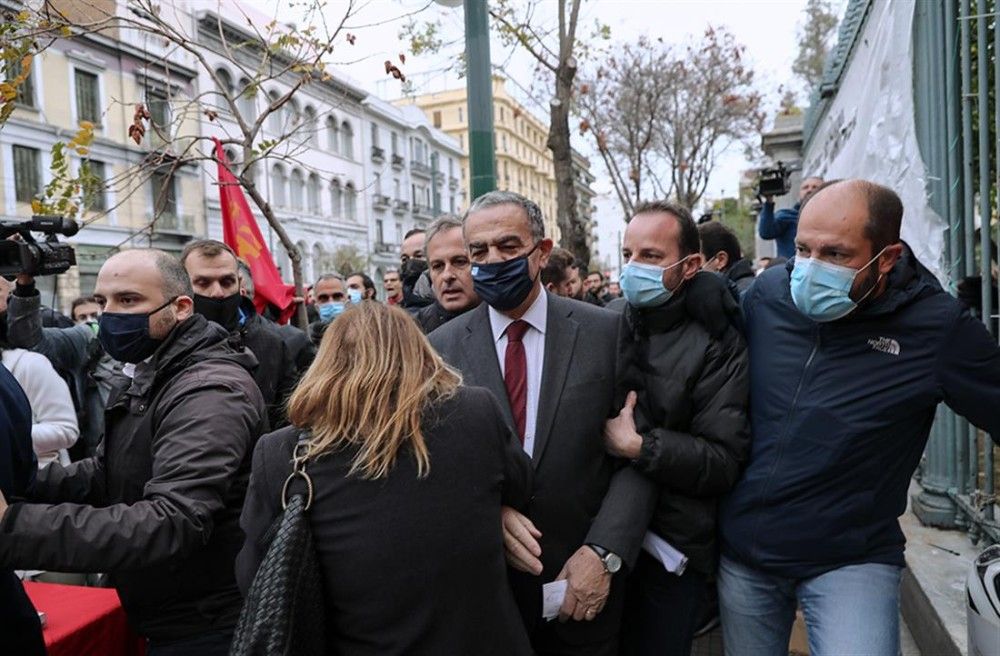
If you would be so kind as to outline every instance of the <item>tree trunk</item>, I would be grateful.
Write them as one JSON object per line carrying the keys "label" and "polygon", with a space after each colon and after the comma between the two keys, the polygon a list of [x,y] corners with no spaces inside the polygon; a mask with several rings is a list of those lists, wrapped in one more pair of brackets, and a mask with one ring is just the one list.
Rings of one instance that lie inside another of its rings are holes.
{"label": "tree trunk", "polygon": [[[292,270],[295,295],[300,298],[304,298],[304,284],[301,265],[302,255],[283,227],[278,220],[269,204],[257,190],[255,184],[247,184],[241,180],[242,185],[260,210],[268,224],[278,236],[289,257]],[[303,331],[308,331],[308,316],[305,303],[297,303],[296,316],[296,322]]]}
{"label": "tree trunk", "polygon": [[587,239],[587,232],[578,214],[577,199],[570,138],[569,117],[573,82],[576,72],[575,62],[571,59],[567,62],[562,62],[556,76],[556,97],[550,104],[550,127],[547,145],[553,154],[554,172],[557,188],[557,223],[561,232],[560,246],[570,251],[583,263],[584,267],[588,267],[591,255]]}

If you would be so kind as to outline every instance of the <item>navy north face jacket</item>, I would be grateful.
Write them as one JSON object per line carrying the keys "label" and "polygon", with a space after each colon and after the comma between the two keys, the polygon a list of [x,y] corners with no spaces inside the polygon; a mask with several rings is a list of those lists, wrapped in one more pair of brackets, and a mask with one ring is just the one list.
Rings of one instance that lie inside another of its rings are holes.
{"label": "navy north face jacket", "polygon": [[904,537],[896,520],[905,510],[908,484],[925,447],[937,405],[942,401],[1000,441],[1000,349],[985,327],[945,291],[908,249],[890,274],[886,291],[869,305],[840,321],[818,324],[799,313],[790,296],[790,266],[767,269],[743,297],[750,358],[752,450],[747,470],[721,508],[720,527],[723,553],[730,558],[779,577],[808,578],[842,566],[863,563],[903,564]]}

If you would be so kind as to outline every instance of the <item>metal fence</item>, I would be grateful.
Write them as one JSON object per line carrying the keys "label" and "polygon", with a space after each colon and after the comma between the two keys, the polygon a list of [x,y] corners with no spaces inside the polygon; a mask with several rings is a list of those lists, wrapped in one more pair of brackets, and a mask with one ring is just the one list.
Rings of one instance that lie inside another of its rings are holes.
{"label": "metal fence", "polygon": [[[1000,77],[1000,24],[996,12],[998,0],[916,0],[914,20],[914,94],[918,139],[928,172],[928,189],[931,205],[947,223],[946,254],[951,291],[975,289],[974,280],[978,275],[982,287],[975,295],[982,308],[978,311],[995,337],[999,298],[994,287],[997,253],[997,191],[1000,187],[1000,99],[995,90]],[[995,520],[997,464],[992,440],[942,405],[937,414],[918,477],[924,491],[913,499],[913,510],[925,524],[966,530],[974,542],[981,540],[1000,542],[1000,524]]]}

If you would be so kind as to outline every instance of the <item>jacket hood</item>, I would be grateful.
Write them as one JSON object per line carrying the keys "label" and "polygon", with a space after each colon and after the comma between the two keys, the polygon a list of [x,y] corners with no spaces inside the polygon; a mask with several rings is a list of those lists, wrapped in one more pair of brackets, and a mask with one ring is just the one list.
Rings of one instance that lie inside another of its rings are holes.
{"label": "jacket hood", "polygon": [[745,278],[754,276],[754,274],[751,263],[745,258],[741,258],[728,268],[725,273],[730,280],[735,281]]}
{"label": "jacket hood", "polygon": [[740,308],[731,294],[725,277],[717,273],[702,271],[686,282],[678,292],[664,305],[654,308],[639,309],[630,305],[624,297],[613,300],[605,308],[626,313],[632,331],[665,332],[684,319],[693,320],[701,324],[717,340],[731,328],[743,333],[743,324]]}

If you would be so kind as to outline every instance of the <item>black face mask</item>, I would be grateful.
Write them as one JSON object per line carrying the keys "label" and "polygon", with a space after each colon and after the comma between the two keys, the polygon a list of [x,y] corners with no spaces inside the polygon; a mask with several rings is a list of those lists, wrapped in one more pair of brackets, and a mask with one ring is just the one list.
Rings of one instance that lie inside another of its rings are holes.
{"label": "black face mask", "polygon": [[529,296],[538,276],[532,279],[527,258],[538,248],[539,242],[527,253],[522,256],[505,261],[493,263],[472,265],[472,273],[474,288],[480,298],[490,306],[502,313],[518,307]]}
{"label": "black face mask", "polygon": [[121,362],[136,364],[151,356],[163,341],[152,338],[149,334],[149,318],[171,304],[177,298],[175,297],[148,313],[120,313],[104,312],[99,319],[99,327],[98,338],[106,353],[112,358]]}
{"label": "black face mask", "polygon": [[402,280],[410,282],[415,281],[422,273],[428,269],[428,264],[426,260],[414,258],[410,258],[402,265],[399,272]]}
{"label": "black face mask", "polygon": [[220,325],[228,331],[233,332],[239,325],[239,316],[238,312],[242,296],[238,293],[222,298],[213,298],[196,294],[193,298],[195,312]]}

